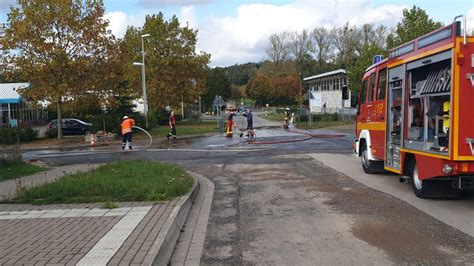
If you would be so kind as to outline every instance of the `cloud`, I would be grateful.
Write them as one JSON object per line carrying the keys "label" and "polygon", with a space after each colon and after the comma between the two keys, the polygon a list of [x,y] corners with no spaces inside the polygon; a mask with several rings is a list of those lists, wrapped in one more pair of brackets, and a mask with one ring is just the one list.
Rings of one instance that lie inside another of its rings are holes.
{"label": "cloud", "polygon": [[183,6],[194,5],[207,4],[213,2],[213,0],[139,0],[138,2],[142,5],[147,7],[166,6]]}
{"label": "cloud", "polygon": [[467,25],[468,36],[469,34],[470,36],[473,31],[474,33],[474,8],[471,8],[468,12],[466,17],[467,21],[466,23]]}
{"label": "cloud", "polygon": [[260,60],[266,57],[264,51],[270,34],[286,31],[300,31],[304,29],[311,29],[319,25],[328,28],[340,26],[347,22],[353,25],[361,26],[366,23],[382,24],[393,27],[402,15],[402,10],[407,6],[387,5],[373,8],[373,1],[365,0],[343,0],[321,1],[300,0],[286,5],[264,4],[244,4],[238,8],[236,16],[216,17],[199,23],[199,48],[212,54],[212,66],[219,66]]}
{"label": "cloud", "polygon": [[111,30],[114,35],[120,38],[124,36],[128,26],[133,26],[138,27],[143,26],[145,15],[138,17],[119,11],[115,12],[110,12],[105,14],[105,18],[109,21],[109,25],[108,29]]}
{"label": "cloud", "polygon": [[197,17],[195,13],[195,7],[193,6],[185,6],[187,7],[182,7],[180,12],[179,21],[182,23],[188,23],[189,27],[193,28],[197,28],[198,22]]}
{"label": "cloud", "polygon": [[[188,22],[190,27],[199,30],[197,47],[197,51],[205,51],[211,54],[211,66],[224,66],[238,63],[253,62],[265,59],[265,49],[268,43],[268,39],[271,34],[286,31],[300,31],[304,29],[312,29],[316,27],[325,27],[329,29],[340,26],[348,22],[352,25],[360,26],[366,23],[382,24],[388,26],[394,26],[401,17],[403,8],[408,8],[404,5],[385,5],[374,7],[374,0],[296,0],[289,4],[274,4],[252,3],[240,5],[237,9],[235,15],[222,16],[214,15],[210,17],[198,16],[199,4],[211,2],[210,0],[159,0],[155,1],[149,0],[138,0],[143,4],[163,4],[167,3],[180,4],[197,4],[180,7],[177,11],[180,21],[184,25]],[[135,16],[120,12],[109,12],[106,16],[110,21],[110,28],[114,34],[120,37],[124,35],[127,25],[142,26],[144,21],[145,13]],[[474,21],[474,8],[471,13]]]}
{"label": "cloud", "polygon": [[6,10],[8,9],[12,6],[17,4],[17,1],[15,0],[0,0],[0,10]]}

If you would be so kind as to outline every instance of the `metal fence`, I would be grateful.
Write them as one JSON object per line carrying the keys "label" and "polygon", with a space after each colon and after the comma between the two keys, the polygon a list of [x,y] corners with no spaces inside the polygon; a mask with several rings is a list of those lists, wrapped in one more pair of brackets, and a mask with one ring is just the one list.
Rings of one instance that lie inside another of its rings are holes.
{"label": "metal fence", "polygon": [[357,109],[353,108],[341,108],[337,110],[338,118],[338,120],[344,120],[342,121],[349,120],[354,120],[356,119]]}

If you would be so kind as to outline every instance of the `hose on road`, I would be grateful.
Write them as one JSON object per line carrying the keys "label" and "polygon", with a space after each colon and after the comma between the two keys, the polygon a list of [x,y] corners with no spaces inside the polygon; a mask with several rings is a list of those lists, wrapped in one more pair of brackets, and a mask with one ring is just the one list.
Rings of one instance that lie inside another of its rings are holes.
{"label": "hose on road", "polygon": [[150,139],[150,141],[148,145],[143,149],[146,150],[152,145],[153,139],[152,141],[152,136],[144,129],[140,127],[136,126],[134,126],[132,127],[140,130],[146,133]]}
{"label": "hose on road", "polygon": [[315,138],[330,138],[343,137],[346,135],[342,134],[312,134],[304,132],[293,130],[288,129],[285,131],[289,132],[302,135],[304,135],[307,137],[289,140],[285,140],[267,141],[250,141],[247,143],[252,144],[260,145],[279,144],[290,143],[306,141]]}

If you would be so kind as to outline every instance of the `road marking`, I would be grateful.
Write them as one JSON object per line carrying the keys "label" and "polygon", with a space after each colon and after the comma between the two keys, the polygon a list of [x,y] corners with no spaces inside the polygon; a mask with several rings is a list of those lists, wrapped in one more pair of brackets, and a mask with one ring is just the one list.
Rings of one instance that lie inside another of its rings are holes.
{"label": "road marking", "polygon": [[146,207],[134,207],[129,211],[126,214],[106,235],[102,237],[90,251],[81,259],[77,265],[106,265],[108,262],[123,244],[128,237],[151,209],[151,205]]}

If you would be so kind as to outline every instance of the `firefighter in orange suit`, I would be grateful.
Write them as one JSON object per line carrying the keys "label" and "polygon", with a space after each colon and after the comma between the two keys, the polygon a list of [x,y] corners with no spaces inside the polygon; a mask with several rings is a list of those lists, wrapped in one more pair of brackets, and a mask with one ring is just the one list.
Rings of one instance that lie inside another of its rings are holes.
{"label": "firefighter in orange suit", "polygon": [[226,133],[226,137],[233,137],[233,118],[235,114],[231,111],[228,111],[227,118],[227,122],[226,129],[227,129]]}
{"label": "firefighter in orange suit", "polygon": [[129,116],[124,116],[121,124],[122,132],[122,149],[125,149],[128,141],[128,146],[131,151],[132,148],[132,128],[135,124],[135,123],[134,119],[127,117]]}

